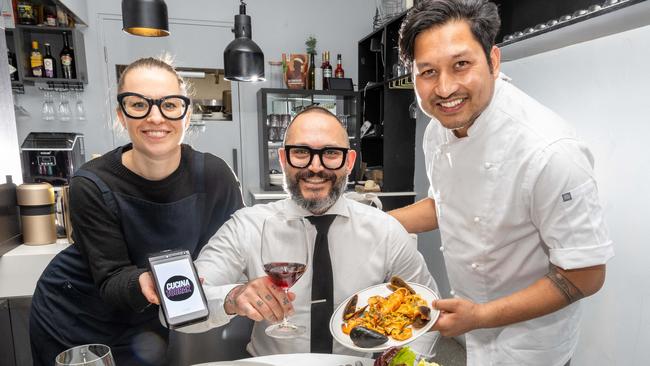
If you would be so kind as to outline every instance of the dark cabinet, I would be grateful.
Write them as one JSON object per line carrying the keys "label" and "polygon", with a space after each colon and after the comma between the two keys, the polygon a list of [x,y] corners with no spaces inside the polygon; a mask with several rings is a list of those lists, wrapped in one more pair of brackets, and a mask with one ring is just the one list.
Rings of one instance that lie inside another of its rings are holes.
{"label": "dark cabinet", "polygon": [[[14,52],[16,54],[19,77],[20,81],[31,83],[38,82],[82,83],[87,85],[88,81],[83,34],[77,28],[67,28],[23,25],[17,25],[15,29],[11,32],[16,49]],[[50,43],[53,57],[57,60],[58,78],[32,77],[30,58],[32,41],[38,41],[40,52],[45,55],[44,43]],[[70,46],[74,50],[76,78],[70,79],[61,78],[62,73],[59,55],[63,47],[63,32],[67,33]]]}
{"label": "dark cabinet", "polygon": [[[492,0],[498,5],[502,24],[496,41],[500,46],[504,46],[531,38],[559,29],[563,28],[604,15],[644,2],[645,0],[549,0],[545,1],[531,0]],[[601,32],[597,29],[583,32],[592,33],[596,36]],[[608,24],[611,29],[617,25]]]}
{"label": "dark cabinet", "polygon": [[[276,89],[262,88],[257,93],[259,116],[259,121],[260,181],[262,189],[268,191],[282,190],[282,170],[278,158],[278,150],[282,145],[286,129],[297,113],[310,106],[317,105],[327,109],[338,117],[346,128],[350,139],[350,147],[359,153],[360,93],[352,91]],[[350,178],[351,184],[355,182],[359,164],[358,158]]]}
{"label": "dark cabinet", "polygon": [[[416,127],[413,115],[415,97],[410,71],[400,64],[398,47],[399,31],[404,15],[403,13],[358,42],[358,83],[362,98],[362,116],[365,124],[360,141],[361,149],[361,160],[366,172],[366,177],[380,177],[381,191],[387,193],[412,192],[414,188],[415,137]],[[413,203],[413,195],[406,194],[402,196],[397,194],[388,199],[382,196],[382,201],[388,209]]]}

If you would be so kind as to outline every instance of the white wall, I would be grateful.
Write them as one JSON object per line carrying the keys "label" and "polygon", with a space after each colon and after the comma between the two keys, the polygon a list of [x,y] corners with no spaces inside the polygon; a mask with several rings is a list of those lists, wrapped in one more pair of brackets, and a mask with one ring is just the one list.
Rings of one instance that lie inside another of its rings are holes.
{"label": "white wall", "polygon": [[[332,54],[342,53],[346,75],[356,81],[357,75],[357,41],[372,31],[375,0],[330,0],[325,2],[312,0],[249,0],[247,10],[252,19],[254,41],[261,47],[267,60],[279,60],[282,52],[305,52],[304,42],[308,35],[313,35],[318,39],[317,51],[330,50]],[[85,133],[87,155],[106,152],[114,147],[114,133],[112,129],[112,109],[105,92],[115,85],[108,85],[104,61],[103,32],[122,32],[118,29],[98,29],[102,19],[121,15],[121,0],[87,1],[88,28],[83,30],[88,64],[89,82],[83,95],[88,117],[86,122],[46,122],[41,119],[42,93],[33,87],[27,87],[25,95],[19,96],[19,101],[33,114],[28,118],[22,118],[17,121],[18,138],[21,143],[30,131],[68,131]],[[239,101],[233,91],[234,114],[240,111],[242,151],[242,179],[246,196],[249,189],[259,187],[257,111],[256,91],[266,83],[248,84],[240,83]],[[171,22],[232,23],[237,12],[239,0],[193,0],[189,2],[177,0],[166,1]],[[215,64],[222,64],[224,44],[200,44],[188,38],[182,46],[188,50],[201,50],[199,59],[185,59],[182,66],[189,66],[193,63],[204,64],[206,60],[215,59]],[[212,135],[208,128],[205,139],[218,139],[218,134]]]}
{"label": "white wall", "polygon": [[572,123],[594,153],[596,162],[595,168],[600,195],[611,237],[615,243],[616,256],[608,263],[606,283],[600,292],[584,301],[584,316],[581,329],[581,342],[571,365],[650,365],[650,246],[648,242],[650,235],[650,151],[649,147],[650,125],[650,107],[648,87],[650,83],[650,27],[645,27],[506,63],[501,69],[512,78],[514,83]]}

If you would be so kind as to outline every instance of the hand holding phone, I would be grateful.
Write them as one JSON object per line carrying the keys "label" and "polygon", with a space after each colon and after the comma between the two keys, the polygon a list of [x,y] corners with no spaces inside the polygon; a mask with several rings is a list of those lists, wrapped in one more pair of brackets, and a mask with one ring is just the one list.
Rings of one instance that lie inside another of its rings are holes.
{"label": "hand holding phone", "polygon": [[148,302],[156,305],[160,305],[160,300],[156,288],[156,284],[154,281],[152,273],[148,271],[143,273],[139,277],[139,284],[143,295],[147,300]]}
{"label": "hand holding phone", "polygon": [[185,250],[166,251],[149,256],[150,267],[161,307],[168,327],[173,329],[179,327],[206,320],[209,314],[207,302],[189,252]]}

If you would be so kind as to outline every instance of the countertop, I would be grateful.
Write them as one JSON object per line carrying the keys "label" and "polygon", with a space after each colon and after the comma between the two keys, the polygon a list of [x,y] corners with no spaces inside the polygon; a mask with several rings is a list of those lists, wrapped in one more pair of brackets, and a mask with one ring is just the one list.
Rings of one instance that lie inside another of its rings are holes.
{"label": "countertop", "polygon": [[30,245],[21,245],[6,253],[0,257],[0,299],[10,298],[31,297],[35,289],[37,282],[45,268],[57,253],[69,246],[67,239],[60,239],[54,244],[34,246]]}

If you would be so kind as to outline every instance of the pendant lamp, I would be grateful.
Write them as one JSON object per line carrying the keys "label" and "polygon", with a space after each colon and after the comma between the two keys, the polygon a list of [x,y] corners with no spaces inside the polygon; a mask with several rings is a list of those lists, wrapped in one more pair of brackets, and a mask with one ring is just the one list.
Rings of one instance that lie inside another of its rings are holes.
{"label": "pendant lamp", "polygon": [[224,51],[224,57],[225,79],[232,81],[253,82],[265,80],[264,67],[264,56],[262,51],[258,45],[251,39],[252,34],[251,21],[251,17],[246,14],[246,4],[241,0],[239,15],[235,15],[233,34],[235,34],[235,39],[228,45]]}
{"label": "pendant lamp", "polygon": [[123,31],[135,35],[149,37],[161,37],[169,35],[168,18],[167,7],[164,0],[122,0]]}

